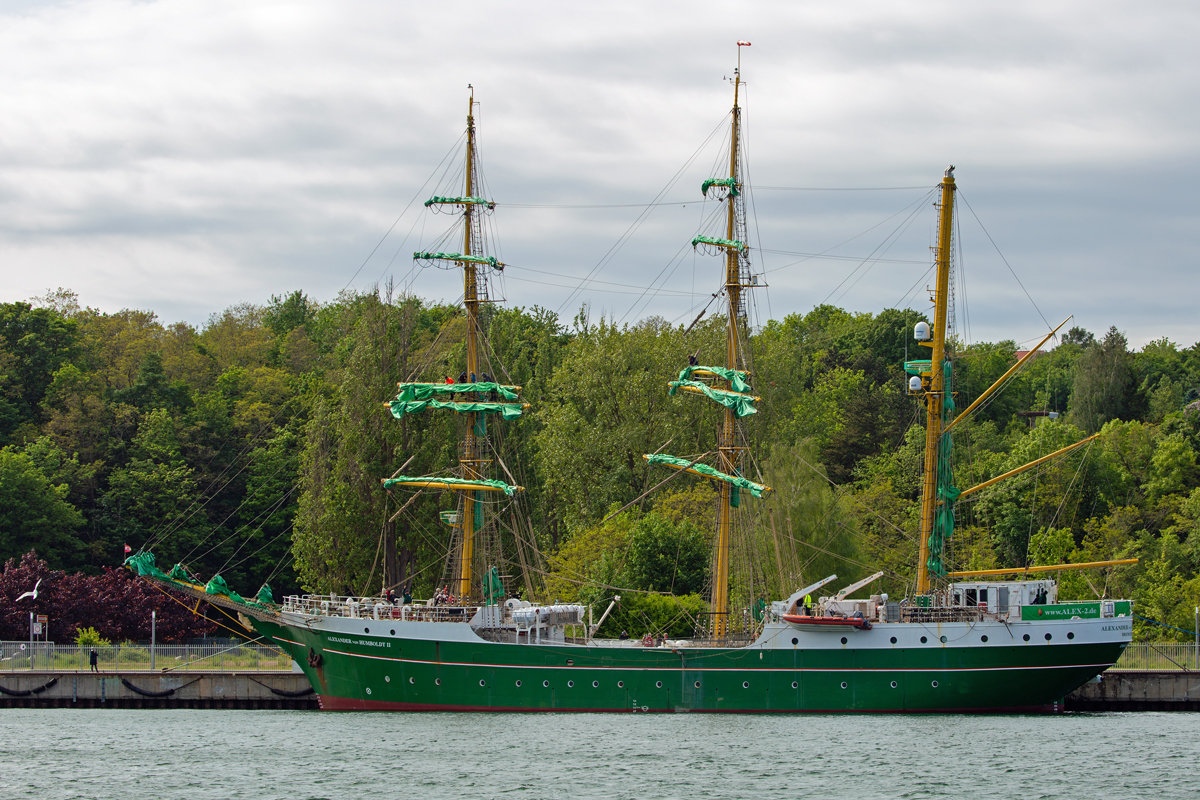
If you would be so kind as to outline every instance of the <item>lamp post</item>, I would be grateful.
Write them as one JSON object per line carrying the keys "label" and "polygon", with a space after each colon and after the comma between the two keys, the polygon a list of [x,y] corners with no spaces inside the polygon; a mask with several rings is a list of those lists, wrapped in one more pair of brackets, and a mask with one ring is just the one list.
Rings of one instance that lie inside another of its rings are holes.
{"label": "lamp post", "polygon": [[152,610],[151,631],[151,641],[150,664],[150,669],[154,672],[156,664],[155,658],[156,646],[156,611]]}
{"label": "lamp post", "polygon": [[34,625],[35,613],[31,609],[30,616],[30,620],[29,657],[29,667],[32,672],[34,665]]}

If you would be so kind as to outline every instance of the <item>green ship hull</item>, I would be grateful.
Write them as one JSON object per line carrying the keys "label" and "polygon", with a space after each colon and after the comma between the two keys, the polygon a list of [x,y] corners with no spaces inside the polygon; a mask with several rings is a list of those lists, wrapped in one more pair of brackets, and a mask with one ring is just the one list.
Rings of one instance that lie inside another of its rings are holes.
{"label": "green ship hull", "polygon": [[[937,637],[925,637],[931,643],[917,647],[889,644],[885,627],[930,630],[929,626],[881,626],[844,645],[822,633],[819,648],[754,644],[736,648],[600,646],[562,643],[520,644],[445,639],[390,636],[387,621],[356,620],[362,633],[337,632],[306,626],[257,621],[257,627],[292,655],[308,676],[324,710],[794,713],[809,712],[1023,712],[1057,710],[1063,697],[1114,663],[1128,642],[1126,635],[1115,641],[1051,644],[1041,632],[1049,626],[1061,642],[1088,622],[1039,623],[1038,636],[1027,643],[1017,636],[1008,644],[947,646]],[[873,646],[861,646],[874,633]],[[784,638],[792,634],[780,625]]]}

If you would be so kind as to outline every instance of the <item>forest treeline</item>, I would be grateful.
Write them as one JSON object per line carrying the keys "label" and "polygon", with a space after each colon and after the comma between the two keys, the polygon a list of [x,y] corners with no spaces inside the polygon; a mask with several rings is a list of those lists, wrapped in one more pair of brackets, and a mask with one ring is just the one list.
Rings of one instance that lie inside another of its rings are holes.
{"label": "forest treeline", "polygon": [[[30,550],[51,569],[97,576],[123,561],[126,547],[152,550],[162,565],[182,564],[202,579],[218,574],[245,594],[268,582],[277,596],[303,591],[367,594],[387,585],[409,585],[421,597],[442,583],[449,536],[437,513],[453,509],[456,495],[436,491],[392,497],[378,483],[402,467],[407,474],[445,474],[457,462],[461,418],[429,412],[393,419],[385,406],[399,381],[440,381],[463,372],[466,321],[461,308],[378,290],[318,303],[297,292],[227,309],[200,325],[166,324],[150,311],[99,312],[62,289],[34,301],[0,304],[0,558],[9,574]],[[668,478],[641,457],[660,450],[694,458],[716,450],[716,404],[667,393],[667,384],[694,355],[703,363],[722,362],[723,319],[684,329],[653,317],[625,327],[580,315],[566,324],[544,309],[486,307],[484,319],[487,371],[501,382],[519,385],[529,409],[520,419],[495,425],[495,468],[521,487],[521,516],[504,516],[498,534],[507,588],[531,597],[597,602],[626,589],[612,626],[681,629],[680,606],[700,614],[708,578],[713,492],[703,483]],[[1138,557],[1136,566],[1061,574],[1063,598],[1134,597],[1141,616],[1187,630],[1200,599],[1200,345],[1184,349],[1163,338],[1133,352],[1116,327],[1098,336],[1075,327],[1054,348],[1028,362],[1002,393],[955,430],[955,483],[963,489],[1098,432],[1097,441],[960,503],[947,561],[962,569]],[[914,572],[923,422],[906,387],[904,359],[918,357],[910,334],[920,312],[891,309],[869,315],[823,306],[762,325],[751,335],[752,384],[761,401],[746,427],[755,453],[746,474],[777,489],[768,499],[754,502],[741,597],[778,596],[833,571],[849,580],[884,568],[881,590],[902,594]],[[1014,341],[968,344],[951,341],[954,385],[960,410],[1016,362]],[[1139,623],[1140,638],[1184,635]]]}

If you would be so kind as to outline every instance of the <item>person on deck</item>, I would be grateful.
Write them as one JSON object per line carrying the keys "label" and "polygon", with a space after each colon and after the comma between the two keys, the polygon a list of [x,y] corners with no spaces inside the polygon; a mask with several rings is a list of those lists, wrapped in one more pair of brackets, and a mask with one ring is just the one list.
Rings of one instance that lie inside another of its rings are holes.
{"label": "person on deck", "polygon": [[811,594],[807,594],[803,601],[803,615],[808,616],[812,616],[813,604],[813,600]]}
{"label": "person on deck", "polygon": [[444,375],[444,383],[447,384],[453,384],[454,382],[448,375]]}
{"label": "person on deck", "polygon": [[619,637],[620,640],[627,640],[629,639],[629,635],[626,630],[622,630]]}

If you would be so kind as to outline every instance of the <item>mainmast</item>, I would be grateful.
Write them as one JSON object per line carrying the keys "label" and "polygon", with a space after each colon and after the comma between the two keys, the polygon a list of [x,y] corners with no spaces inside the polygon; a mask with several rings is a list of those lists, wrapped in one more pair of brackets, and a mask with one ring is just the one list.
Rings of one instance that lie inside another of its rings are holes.
{"label": "mainmast", "polygon": [[938,507],[943,499],[938,497],[939,475],[939,456],[943,445],[948,448],[949,442],[942,443],[943,424],[947,403],[945,344],[947,329],[947,304],[950,273],[954,193],[955,189],[954,166],[946,168],[942,182],[936,260],[937,274],[934,298],[935,313],[931,341],[918,343],[932,349],[928,387],[924,395],[926,410],[926,441],[925,446],[920,537],[916,593],[925,595],[930,589],[929,569],[932,561],[940,569],[942,541],[930,542],[934,537]]}
{"label": "mainmast", "polygon": [[702,194],[727,203],[724,238],[702,235],[693,238],[692,246],[722,253],[725,257],[724,290],[727,301],[727,327],[724,366],[702,366],[694,362],[680,372],[678,379],[670,382],[670,395],[681,391],[703,395],[724,406],[718,436],[717,467],[680,457],[658,453],[644,456],[648,463],[685,471],[718,482],[719,500],[713,562],[713,581],[710,602],[713,636],[720,639],[729,633],[730,548],[734,521],[733,509],[739,508],[744,491],[759,499],[771,491],[770,487],[746,479],[743,475],[746,449],[740,419],[757,412],[752,403],[760,399],[750,393],[745,345],[746,317],[742,290],[751,285],[751,268],[748,251],[745,212],[742,198],[740,107],[740,48],[751,43],[739,40],[739,66],[732,81],[735,91],[732,112],[728,177],[707,179],[702,185]]}
{"label": "mainmast", "polygon": [[[711,607],[714,623],[714,637],[721,638],[728,632],[729,586],[729,552],[733,521],[731,501],[734,486],[723,481],[720,485]],[[742,328],[744,320],[741,292],[742,287],[741,266],[744,248],[728,247],[725,252],[726,262],[725,289],[727,300],[727,333],[725,366],[729,371],[744,369]],[[729,164],[729,192],[727,197],[726,240],[745,242],[737,229],[741,180],[739,172],[740,109],[738,104],[740,84],[740,57],[741,47],[739,42],[739,65],[733,81],[735,93],[731,117],[731,138]],[[718,469],[726,474],[740,475],[744,449],[739,442],[737,417],[732,408],[726,407],[723,413],[718,445]]]}

